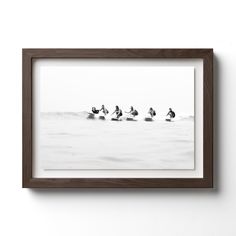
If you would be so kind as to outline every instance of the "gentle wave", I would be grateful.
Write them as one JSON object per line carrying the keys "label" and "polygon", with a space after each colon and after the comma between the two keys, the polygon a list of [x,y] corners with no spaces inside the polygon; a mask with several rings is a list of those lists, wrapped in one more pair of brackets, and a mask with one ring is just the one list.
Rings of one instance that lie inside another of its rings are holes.
{"label": "gentle wave", "polygon": [[[66,119],[87,119],[89,115],[92,113],[85,111],[81,111],[83,112],[41,112],[40,114],[41,118],[49,119],[53,119],[57,118]],[[184,120],[189,120],[193,121],[194,120],[194,116],[192,115],[178,115],[180,116],[176,116],[173,120],[177,121]],[[164,120],[168,117],[164,116],[158,116],[158,115],[153,119],[156,120]],[[142,120],[146,117],[144,116],[142,116],[138,115],[140,116],[135,117],[135,120]],[[125,119],[129,116],[124,116],[120,119]],[[95,119],[98,118],[99,115],[95,115]],[[111,117],[109,116],[108,120],[110,120]]]}
{"label": "gentle wave", "polygon": [[46,117],[44,118],[51,117],[80,117],[84,118],[82,117],[86,118],[86,115],[87,117],[89,113],[85,111],[81,111],[83,112],[41,112],[41,117]]}

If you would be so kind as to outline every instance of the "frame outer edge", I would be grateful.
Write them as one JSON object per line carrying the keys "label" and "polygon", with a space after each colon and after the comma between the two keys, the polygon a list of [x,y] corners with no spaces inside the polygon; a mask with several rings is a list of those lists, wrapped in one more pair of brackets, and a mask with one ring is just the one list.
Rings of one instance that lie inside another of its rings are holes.
{"label": "frame outer edge", "polygon": [[213,77],[213,49],[208,49],[204,58],[204,179],[207,183],[208,188],[213,188],[214,186],[213,173],[213,166],[214,168],[213,161],[213,108],[213,82],[214,84]]}
{"label": "frame outer edge", "polygon": [[23,146],[22,153],[23,157],[22,170],[23,175],[22,182],[22,186],[23,188],[30,187],[30,181],[32,177],[32,142],[32,68],[31,59],[32,59],[30,55],[27,51],[23,49],[22,52],[22,91],[23,96],[22,97],[22,116],[23,120],[22,123],[22,133],[23,137],[22,138]]}
{"label": "frame outer edge", "polygon": [[[23,70],[22,81],[23,97],[22,95],[23,107],[23,140],[22,187],[25,188],[110,188],[213,188],[213,49],[22,49],[22,64]],[[164,179],[141,178],[121,179],[99,178],[91,179],[87,178],[83,179],[74,178],[76,179],[64,178],[62,179],[48,178],[43,179],[39,178],[32,178],[32,150],[33,146],[32,137],[32,106],[33,102],[32,89],[32,58],[166,58],[199,58],[203,59],[204,81],[204,126],[203,124],[204,132],[204,177],[200,179],[189,178],[185,179],[168,178]]]}

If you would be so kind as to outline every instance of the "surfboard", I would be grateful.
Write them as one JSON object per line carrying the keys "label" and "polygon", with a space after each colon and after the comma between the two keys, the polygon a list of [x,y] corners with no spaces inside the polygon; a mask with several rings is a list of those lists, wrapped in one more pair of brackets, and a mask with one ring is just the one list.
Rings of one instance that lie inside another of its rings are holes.
{"label": "surfboard", "polygon": [[119,119],[115,118],[111,118],[111,121],[122,121]]}
{"label": "surfboard", "polygon": [[105,120],[105,117],[103,116],[99,116],[100,121],[101,120]]}
{"label": "surfboard", "polygon": [[95,119],[95,115],[91,113],[88,113],[87,119]]}
{"label": "surfboard", "polygon": [[171,122],[171,119],[166,119],[166,121]]}
{"label": "surfboard", "polygon": [[148,121],[153,121],[153,119],[149,117],[147,117],[143,120]]}
{"label": "surfboard", "polygon": [[138,121],[133,118],[128,117],[127,119],[126,117],[126,121]]}

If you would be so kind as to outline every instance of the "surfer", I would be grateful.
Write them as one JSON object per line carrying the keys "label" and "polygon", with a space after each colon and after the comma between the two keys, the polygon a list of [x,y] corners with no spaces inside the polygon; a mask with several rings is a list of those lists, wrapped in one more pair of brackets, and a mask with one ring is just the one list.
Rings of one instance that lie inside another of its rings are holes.
{"label": "surfer", "polygon": [[92,107],[92,111],[94,114],[98,114],[99,113],[99,109],[98,111],[95,107]]}
{"label": "surfer", "polygon": [[169,107],[169,111],[166,116],[170,116],[170,119],[175,117],[175,112],[170,108]]}
{"label": "surfer", "polygon": [[118,107],[120,106],[116,106],[115,109],[115,111],[110,115],[114,115],[112,114],[116,113],[116,117],[118,120],[120,116],[121,117],[123,115],[122,110]]}
{"label": "surfer", "polygon": [[101,108],[99,111],[102,111],[104,113],[105,117],[109,112],[105,107],[103,104]]}
{"label": "surfer", "polygon": [[130,110],[129,112],[125,112],[129,114],[130,114],[134,117],[138,115],[138,111],[133,108],[133,105],[132,107],[131,105]]}
{"label": "surfer", "polygon": [[155,116],[156,116],[156,111],[151,107],[148,112],[148,115],[149,113],[152,118]]}

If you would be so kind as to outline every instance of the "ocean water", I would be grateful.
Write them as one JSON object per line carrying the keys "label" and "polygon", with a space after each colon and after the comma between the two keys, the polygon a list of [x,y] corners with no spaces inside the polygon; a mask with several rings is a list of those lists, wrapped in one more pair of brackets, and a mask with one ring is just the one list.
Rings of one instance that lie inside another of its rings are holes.
{"label": "ocean water", "polygon": [[39,155],[41,166],[44,170],[60,169],[137,169],[194,169],[194,117],[178,117],[172,122],[167,122],[162,118],[157,118],[152,122],[145,122],[141,117],[137,122],[129,121],[111,121],[110,118],[106,120],[93,119],[95,120],[86,119],[88,113],[84,112],[77,113],[41,113],[39,131],[40,135],[39,144]]}

